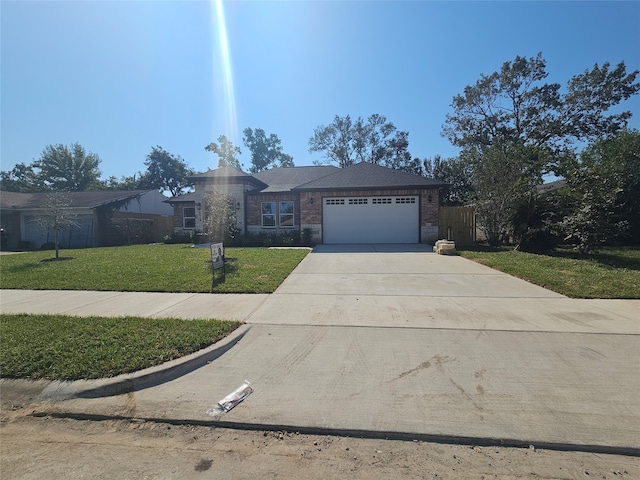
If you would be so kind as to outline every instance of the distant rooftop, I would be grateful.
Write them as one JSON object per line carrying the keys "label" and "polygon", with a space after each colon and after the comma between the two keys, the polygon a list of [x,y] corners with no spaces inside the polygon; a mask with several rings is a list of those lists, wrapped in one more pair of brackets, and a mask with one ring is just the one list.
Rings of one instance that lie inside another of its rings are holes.
{"label": "distant rooftop", "polygon": [[[96,208],[96,207],[142,195],[155,190],[140,190],[122,191],[105,190],[101,191],[77,192],[62,192],[69,202],[69,207],[76,208]],[[24,193],[2,191],[0,194],[0,207],[4,209],[29,209],[42,208],[43,205],[49,192]]]}

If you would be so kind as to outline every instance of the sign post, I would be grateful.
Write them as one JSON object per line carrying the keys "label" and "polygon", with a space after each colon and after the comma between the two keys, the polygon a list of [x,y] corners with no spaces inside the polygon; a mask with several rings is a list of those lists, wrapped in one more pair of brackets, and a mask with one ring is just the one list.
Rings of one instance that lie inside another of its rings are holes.
{"label": "sign post", "polygon": [[210,247],[211,251],[212,273],[212,290],[215,285],[215,270],[222,268],[223,270],[223,277],[226,276],[225,260],[224,253],[224,248],[223,243],[212,243]]}

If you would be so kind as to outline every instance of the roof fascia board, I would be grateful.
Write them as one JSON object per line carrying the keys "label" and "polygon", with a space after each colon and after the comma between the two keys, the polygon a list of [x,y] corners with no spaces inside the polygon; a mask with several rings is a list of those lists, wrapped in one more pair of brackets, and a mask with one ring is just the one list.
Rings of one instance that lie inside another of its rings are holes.
{"label": "roof fascia board", "polygon": [[390,186],[374,186],[360,187],[356,186],[346,187],[298,187],[292,188],[292,191],[309,192],[346,191],[365,191],[388,190],[399,190],[414,189],[418,190],[437,189],[441,188],[447,184],[437,183],[439,184],[427,185],[412,185]]}

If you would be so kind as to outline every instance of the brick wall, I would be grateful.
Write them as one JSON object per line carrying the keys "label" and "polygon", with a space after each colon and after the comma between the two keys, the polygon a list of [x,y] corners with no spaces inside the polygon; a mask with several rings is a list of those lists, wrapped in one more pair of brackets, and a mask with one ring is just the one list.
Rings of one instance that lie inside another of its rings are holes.
{"label": "brick wall", "polygon": [[[247,232],[253,233],[257,233],[261,232],[271,234],[278,234],[292,231],[293,230],[300,230],[301,213],[300,206],[300,199],[298,193],[259,193],[257,194],[248,194],[246,197],[246,218]],[[284,201],[294,201],[294,227],[279,227],[279,208],[278,203]],[[262,228],[262,209],[261,202],[276,202],[276,227],[272,227]]]}
{"label": "brick wall", "polygon": [[[174,204],[173,227],[174,232],[178,233],[183,231],[183,212],[184,208],[195,208],[195,202],[183,202]],[[196,218],[198,214],[196,210]]]}

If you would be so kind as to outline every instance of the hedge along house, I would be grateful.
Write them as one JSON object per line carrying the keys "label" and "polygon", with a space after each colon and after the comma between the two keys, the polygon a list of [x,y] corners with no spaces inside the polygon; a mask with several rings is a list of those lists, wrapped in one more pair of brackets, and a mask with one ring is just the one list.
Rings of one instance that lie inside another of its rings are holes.
{"label": "hedge along house", "polygon": [[212,192],[223,192],[231,198],[236,208],[237,226],[242,233],[256,233],[279,234],[296,230],[310,229],[313,243],[434,243],[438,236],[439,190],[444,184],[432,179],[364,162],[345,168],[321,166],[275,168],[251,175],[232,167],[224,167],[193,176],[196,192],[166,200],[174,206],[175,232],[203,231],[206,206],[205,196]]}

